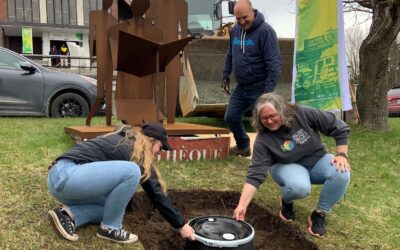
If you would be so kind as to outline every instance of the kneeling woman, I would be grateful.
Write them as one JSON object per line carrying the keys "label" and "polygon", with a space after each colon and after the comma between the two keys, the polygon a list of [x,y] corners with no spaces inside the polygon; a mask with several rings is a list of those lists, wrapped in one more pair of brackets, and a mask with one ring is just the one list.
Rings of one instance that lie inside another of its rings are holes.
{"label": "kneeling woman", "polygon": [[76,228],[87,223],[93,223],[100,224],[97,234],[98,237],[122,243],[133,243],[137,241],[138,237],[122,228],[122,222],[126,207],[133,195],[139,183],[161,214],[173,227],[178,229],[182,237],[194,240],[194,231],[184,220],[181,214],[173,205],[171,201],[166,195],[166,188],[158,170],[154,165],[154,157],[161,149],[170,150],[171,148],[167,141],[167,133],[161,124],[144,124],[141,131],[136,131],[126,126],[114,133],[79,143],[70,150],[57,158],[50,168],[48,175],[48,187],[51,194],[63,204],[63,208],[57,208],[48,212],[49,219],[56,233],[69,241],[77,241],[79,237],[75,233]]}
{"label": "kneeling woman", "polygon": [[[346,123],[336,118],[334,114],[316,109],[299,105],[294,105],[285,102],[282,96],[272,93],[268,93],[260,96],[255,105],[253,124],[257,131],[257,135],[253,148],[252,164],[249,168],[239,203],[234,212],[234,218],[243,221],[247,207],[261,184],[269,172],[273,180],[281,187],[281,207],[279,215],[283,221],[293,221],[295,217],[293,206],[294,201],[305,197],[311,193],[311,184],[323,184],[317,206],[308,219],[309,226],[308,231],[311,235],[322,237],[325,233],[325,214],[331,211],[332,207],[342,198],[346,191],[350,180],[350,167],[347,158],[349,127]],[[336,143],[336,155],[328,153],[325,146],[320,137],[320,133],[334,138]]]}

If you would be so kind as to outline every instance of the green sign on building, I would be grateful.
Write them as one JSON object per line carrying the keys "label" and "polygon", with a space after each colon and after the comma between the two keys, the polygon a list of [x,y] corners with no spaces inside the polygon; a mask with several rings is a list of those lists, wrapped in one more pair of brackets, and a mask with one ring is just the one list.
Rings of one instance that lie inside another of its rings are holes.
{"label": "green sign on building", "polygon": [[27,54],[32,54],[33,52],[32,32],[32,28],[30,27],[22,27],[22,53]]}

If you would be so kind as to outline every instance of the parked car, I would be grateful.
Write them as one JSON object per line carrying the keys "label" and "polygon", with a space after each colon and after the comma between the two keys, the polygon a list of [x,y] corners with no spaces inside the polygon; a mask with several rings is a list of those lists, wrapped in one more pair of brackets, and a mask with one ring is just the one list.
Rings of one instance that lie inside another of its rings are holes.
{"label": "parked car", "polygon": [[392,89],[388,91],[388,95],[387,99],[388,103],[388,112],[389,116],[400,116],[400,86],[393,88]]}
{"label": "parked car", "polygon": [[[0,47],[0,116],[36,116],[65,117],[86,116],[95,100],[97,91],[97,83],[96,79],[74,74],[65,73],[51,70],[46,68],[31,60],[8,49]],[[104,107],[97,112],[100,113],[104,112]]]}

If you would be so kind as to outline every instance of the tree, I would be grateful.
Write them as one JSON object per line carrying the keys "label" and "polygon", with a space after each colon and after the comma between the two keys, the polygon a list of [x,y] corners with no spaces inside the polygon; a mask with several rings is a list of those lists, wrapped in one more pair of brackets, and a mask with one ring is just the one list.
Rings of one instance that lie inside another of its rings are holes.
{"label": "tree", "polygon": [[346,54],[348,62],[350,67],[349,70],[350,82],[353,83],[358,84],[359,82],[359,50],[361,46],[361,44],[363,40],[366,36],[365,32],[360,28],[360,25],[355,25],[350,28],[346,30],[345,36],[346,44]]}
{"label": "tree", "polygon": [[372,23],[368,34],[362,43],[359,52],[360,76],[360,99],[359,108],[362,126],[371,129],[384,131],[389,129],[387,110],[387,94],[388,90],[395,86],[396,83],[387,81],[387,76],[389,61],[389,54],[392,43],[394,42],[400,30],[400,0],[353,0],[351,1],[343,1],[346,9],[352,8],[359,10],[370,10],[372,13]]}

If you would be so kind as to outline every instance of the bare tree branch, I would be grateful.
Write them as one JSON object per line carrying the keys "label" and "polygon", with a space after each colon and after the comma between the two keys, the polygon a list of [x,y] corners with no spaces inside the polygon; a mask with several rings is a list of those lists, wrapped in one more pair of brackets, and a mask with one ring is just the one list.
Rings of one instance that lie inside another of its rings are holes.
{"label": "bare tree branch", "polygon": [[371,2],[368,0],[344,0],[343,2],[343,6],[344,12],[349,12],[356,11],[361,12],[372,13],[372,8],[368,5],[364,4],[360,4],[360,1]]}

